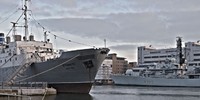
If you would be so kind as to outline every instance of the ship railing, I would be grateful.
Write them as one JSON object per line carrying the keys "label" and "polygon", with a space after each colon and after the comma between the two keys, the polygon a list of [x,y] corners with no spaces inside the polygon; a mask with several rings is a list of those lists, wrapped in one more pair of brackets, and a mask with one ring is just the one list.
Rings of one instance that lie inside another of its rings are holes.
{"label": "ship railing", "polygon": [[0,67],[0,68],[7,64],[10,60],[11,59],[16,55],[12,55],[10,58],[5,61],[5,63],[3,63]]}
{"label": "ship railing", "polygon": [[[11,71],[10,70],[4,71],[4,75],[2,75],[6,77],[4,78],[8,80],[6,81],[12,80],[13,77],[16,76],[17,73],[15,72],[17,71],[22,68],[19,68],[25,66],[23,65],[31,64],[29,59],[32,59],[30,58],[26,58],[28,57],[24,56],[20,58],[21,62],[20,61],[21,66],[18,68],[17,69],[14,65],[13,67],[15,68]],[[8,59],[7,61],[11,61],[9,59],[10,59],[16,55],[14,55]],[[3,66],[8,62],[6,62],[1,66]],[[28,64],[28,62],[29,62],[29,63]]]}
{"label": "ship railing", "polygon": [[0,89],[46,89],[48,87],[48,83],[46,82],[16,82],[15,84],[7,86],[3,85],[5,84],[5,82],[1,82]]}

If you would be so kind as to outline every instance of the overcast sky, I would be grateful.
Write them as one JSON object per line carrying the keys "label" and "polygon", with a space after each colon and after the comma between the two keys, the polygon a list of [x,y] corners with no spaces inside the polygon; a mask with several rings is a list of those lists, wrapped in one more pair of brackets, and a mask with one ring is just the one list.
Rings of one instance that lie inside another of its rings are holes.
{"label": "overcast sky", "polygon": [[[152,45],[157,48],[162,48],[175,47],[176,36],[180,36],[183,37],[183,42],[194,41],[200,40],[200,0],[31,0],[30,5],[31,11],[32,9],[32,14],[29,12],[40,24],[44,26],[46,30],[50,31],[55,34],[64,38],[72,40],[78,42],[98,47],[104,47],[104,39],[108,40],[107,41],[107,46],[111,49],[111,53],[116,53],[120,56],[126,57],[130,61],[136,61],[137,57],[137,46],[145,46]],[[7,34],[11,26],[10,21],[16,21],[18,17],[9,17],[16,9],[21,7],[22,0],[0,0],[0,32],[3,32]],[[68,50],[87,48],[89,47],[72,43],[67,42],[62,40],[56,39],[49,35],[56,48],[60,48]],[[42,30],[36,22],[31,21],[29,29],[32,34],[36,35],[36,38],[41,38],[43,35]],[[16,15],[19,16],[21,11],[17,11]],[[9,20],[4,21],[7,17]]]}

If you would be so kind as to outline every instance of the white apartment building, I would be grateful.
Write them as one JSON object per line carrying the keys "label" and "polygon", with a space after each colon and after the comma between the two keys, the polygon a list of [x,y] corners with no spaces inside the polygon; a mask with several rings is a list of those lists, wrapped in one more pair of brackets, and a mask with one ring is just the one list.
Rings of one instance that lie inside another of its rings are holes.
{"label": "white apartment building", "polygon": [[110,80],[111,79],[110,76],[112,72],[112,59],[105,59],[102,64],[99,68],[97,74],[95,78],[97,80],[102,80],[104,79],[107,80],[105,79]]}
{"label": "white apartment building", "polygon": [[188,66],[200,66],[200,42],[199,41],[197,42],[189,42],[185,43],[185,49],[184,47],[185,52],[186,62]]}
{"label": "white apartment building", "polygon": [[156,49],[152,47],[148,47],[142,46],[140,47],[138,47],[138,64],[151,63],[156,63],[161,62],[166,60],[166,58],[171,58],[169,59],[173,58],[171,59],[176,59],[179,58],[175,55],[177,55],[176,48],[160,49]]}
{"label": "white apartment building", "polygon": [[112,83],[112,80],[110,76],[112,73],[112,67],[113,61],[110,57],[106,57],[106,58],[103,62],[101,66],[99,68],[97,74],[95,78],[95,83],[100,84],[107,84]]}
{"label": "white apartment building", "polygon": [[[158,49],[154,48],[151,46],[147,47],[143,46],[139,47],[138,48],[138,64],[155,63],[161,62],[166,60],[167,58],[172,59],[176,59],[176,61],[179,61],[179,57],[176,55],[178,55],[177,50],[177,48]],[[187,42],[186,44],[185,42],[185,47],[182,49],[183,55],[184,56],[186,60],[185,61],[188,67],[191,66],[200,66],[200,42]]]}

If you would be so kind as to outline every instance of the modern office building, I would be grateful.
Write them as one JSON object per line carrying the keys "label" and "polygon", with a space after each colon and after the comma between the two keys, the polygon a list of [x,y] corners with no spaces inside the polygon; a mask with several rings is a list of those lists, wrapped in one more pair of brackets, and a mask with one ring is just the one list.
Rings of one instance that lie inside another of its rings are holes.
{"label": "modern office building", "polygon": [[[154,48],[151,46],[145,47],[147,46],[140,46],[142,47],[138,47],[138,64],[139,64],[156,63],[165,61],[167,59],[172,59],[176,60],[177,64],[179,60],[178,54],[177,50],[178,51],[176,47],[175,48],[159,49]],[[185,59],[185,63],[188,67],[191,66],[200,66],[200,42],[198,41],[196,42],[186,42],[185,45],[182,50],[183,56]]]}
{"label": "modern office building", "polygon": [[156,63],[161,62],[166,60],[166,58],[173,59],[177,59],[177,50],[176,48],[160,49],[156,49],[151,46],[150,47],[140,46],[142,47],[138,47],[138,64],[151,63]]}
{"label": "modern office building", "polygon": [[198,41],[196,42],[189,42],[185,43],[185,45],[184,52],[186,56],[185,55],[187,65],[190,66],[200,66],[200,42]]}

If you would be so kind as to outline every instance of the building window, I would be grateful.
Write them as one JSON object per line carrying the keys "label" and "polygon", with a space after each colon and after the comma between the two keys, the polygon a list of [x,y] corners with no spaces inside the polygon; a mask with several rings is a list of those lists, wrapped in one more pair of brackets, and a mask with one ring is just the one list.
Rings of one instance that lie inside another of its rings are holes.
{"label": "building window", "polygon": [[158,58],[158,56],[152,56],[152,58]]}
{"label": "building window", "polygon": [[155,52],[150,52],[150,54],[162,53],[159,51],[153,51]]}
{"label": "building window", "polygon": [[149,56],[145,57],[143,58],[152,58]]}
{"label": "building window", "polygon": [[200,61],[200,59],[195,59],[192,61]]}
{"label": "building window", "polygon": [[199,52],[198,54],[194,54],[194,56],[200,56]]}
{"label": "building window", "polygon": [[197,66],[197,63],[190,63],[189,66]]}
{"label": "building window", "polygon": [[166,58],[168,56],[159,56],[162,58]]}
{"label": "building window", "polygon": [[166,51],[166,53],[172,52],[176,52],[174,51]]}

